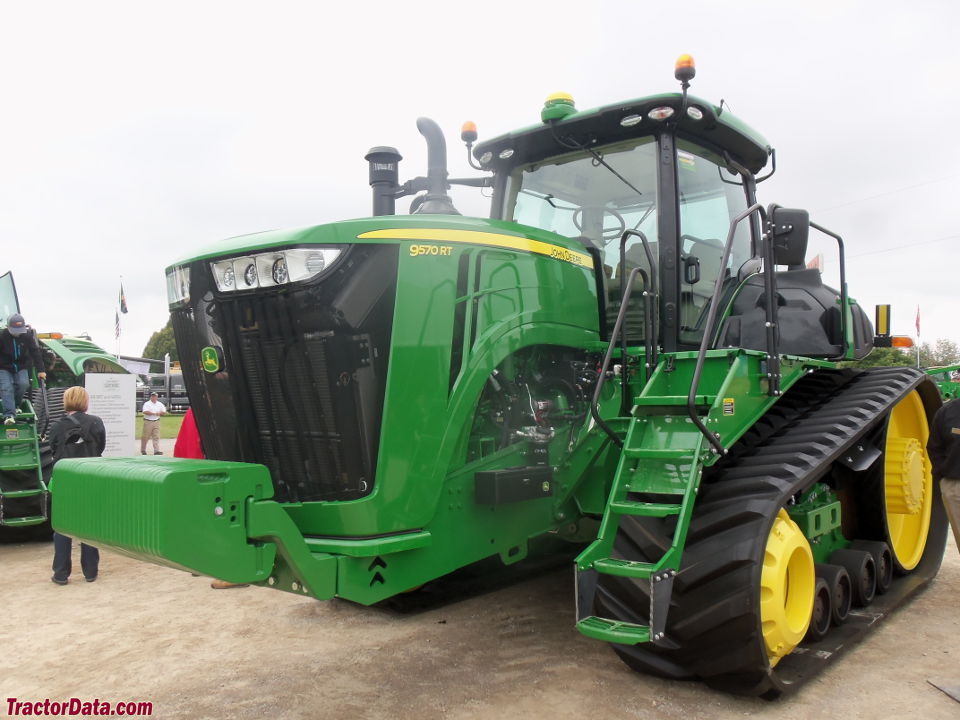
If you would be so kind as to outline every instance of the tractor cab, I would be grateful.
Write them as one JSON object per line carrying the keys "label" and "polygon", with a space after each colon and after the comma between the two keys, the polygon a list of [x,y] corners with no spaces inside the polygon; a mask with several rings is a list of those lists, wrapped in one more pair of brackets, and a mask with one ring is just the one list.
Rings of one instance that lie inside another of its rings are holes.
{"label": "tractor cab", "polygon": [[[872,348],[870,323],[856,305],[845,328],[838,302],[841,293],[823,285],[818,270],[805,268],[807,218],[803,213],[788,254],[785,245],[767,266],[779,266],[777,294],[767,292],[763,269],[764,213],[756,212],[734,224],[756,201],[756,185],[775,171],[775,154],[764,138],[725,109],[686,94],[693,63],[686,55],[678,64],[677,78],[684,80],[683,92],[649,97],[583,112],[577,111],[570,95],[556,94],[546,100],[540,125],[483,142],[473,151],[480,168],[493,172],[492,217],[544,229],[578,241],[595,259],[602,335],[609,337],[623,297],[623,281],[633,268],[641,268],[635,290],[653,295],[656,306],[647,324],[637,301],[627,308],[623,331],[630,346],[649,341],[666,352],[697,349],[704,339],[710,302],[716,291],[721,316],[707,341],[709,347],[727,346],[766,350],[767,297],[775,297],[783,316],[779,336],[781,353],[823,358],[862,357]],[[772,158],[773,170],[762,178],[756,176]]]}

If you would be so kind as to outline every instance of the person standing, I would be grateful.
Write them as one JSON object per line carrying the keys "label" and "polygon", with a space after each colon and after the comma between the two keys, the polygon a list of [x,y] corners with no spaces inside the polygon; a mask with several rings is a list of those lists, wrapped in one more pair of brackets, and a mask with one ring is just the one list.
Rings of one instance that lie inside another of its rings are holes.
{"label": "person standing", "polygon": [[147,442],[152,439],[154,451],[153,455],[162,455],[159,444],[160,436],[159,421],[161,416],[167,414],[164,404],[158,400],[158,394],[155,392],[151,392],[149,401],[145,402],[142,407],[143,421],[143,426],[141,438],[141,454],[146,456]]}
{"label": "person standing", "polygon": [[[89,406],[89,395],[83,387],[75,386],[66,390],[63,397],[65,414],[50,429],[49,440],[55,466],[62,458],[100,457],[105,447],[105,430],[103,422],[98,416],[87,414]],[[72,569],[72,539],[55,531],[53,535],[54,551],[52,582],[59,585],[67,585]],[[99,570],[99,553],[98,548],[80,543],[81,568],[86,582],[96,581]]]}
{"label": "person standing", "polygon": [[934,480],[939,479],[942,498],[954,535],[958,548],[960,548],[960,399],[955,399],[942,406],[935,415],[927,445],[928,454],[932,463]]}
{"label": "person standing", "polygon": [[3,405],[4,424],[9,425],[15,424],[16,414],[29,386],[29,372],[31,368],[36,369],[38,378],[45,379],[46,375],[36,336],[18,312],[9,317],[6,328],[0,331],[0,399]]}

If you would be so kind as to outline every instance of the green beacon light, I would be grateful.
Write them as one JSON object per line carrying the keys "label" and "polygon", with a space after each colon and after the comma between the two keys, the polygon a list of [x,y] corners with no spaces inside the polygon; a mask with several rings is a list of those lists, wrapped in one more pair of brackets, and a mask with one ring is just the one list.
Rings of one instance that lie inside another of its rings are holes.
{"label": "green beacon light", "polygon": [[560,120],[576,112],[574,100],[570,94],[561,92],[556,92],[547,97],[541,112],[541,118],[544,123]]}

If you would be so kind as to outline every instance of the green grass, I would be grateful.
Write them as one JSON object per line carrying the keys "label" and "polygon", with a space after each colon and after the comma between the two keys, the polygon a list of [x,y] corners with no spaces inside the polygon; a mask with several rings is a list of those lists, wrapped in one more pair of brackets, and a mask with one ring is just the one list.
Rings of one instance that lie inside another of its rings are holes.
{"label": "green grass", "polygon": [[[175,439],[179,432],[184,416],[181,414],[168,414],[160,417],[160,435],[161,439]],[[142,413],[138,413],[136,427],[137,436],[139,436],[142,430]]]}

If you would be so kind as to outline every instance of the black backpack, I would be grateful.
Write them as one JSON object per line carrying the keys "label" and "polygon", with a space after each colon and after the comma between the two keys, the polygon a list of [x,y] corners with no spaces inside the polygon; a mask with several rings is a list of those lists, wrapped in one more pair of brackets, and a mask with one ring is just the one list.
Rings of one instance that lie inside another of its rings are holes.
{"label": "black backpack", "polygon": [[73,415],[64,415],[63,420],[67,422],[67,427],[61,455],[58,459],[69,458],[92,457],[96,455],[95,442],[86,429]]}

